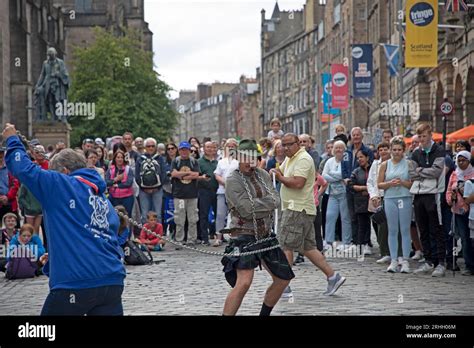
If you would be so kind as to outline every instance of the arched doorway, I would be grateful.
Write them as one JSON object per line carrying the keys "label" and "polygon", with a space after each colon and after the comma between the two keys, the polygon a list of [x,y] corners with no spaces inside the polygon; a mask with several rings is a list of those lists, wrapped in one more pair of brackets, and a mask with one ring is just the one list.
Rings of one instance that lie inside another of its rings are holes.
{"label": "arched doorway", "polygon": [[465,101],[466,109],[467,121],[467,125],[469,125],[474,124],[474,68],[471,67],[468,72],[466,90],[466,96]]}
{"label": "arched doorway", "polygon": [[452,118],[448,124],[448,133],[455,131],[464,127],[464,112],[462,103],[463,91],[462,79],[460,75],[457,75],[455,83],[454,102],[454,113],[452,116]]}
{"label": "arched doorway", "polygon": [[442,85],[439,81],[438,84],[436,95],[436,100],[434,116],[433,123],[433,127],[435,132],[442,132],[443,130],[443,120],[442,122],[443,115],[440,110],[440,105],[443,103],[444,99],[444,90]]}

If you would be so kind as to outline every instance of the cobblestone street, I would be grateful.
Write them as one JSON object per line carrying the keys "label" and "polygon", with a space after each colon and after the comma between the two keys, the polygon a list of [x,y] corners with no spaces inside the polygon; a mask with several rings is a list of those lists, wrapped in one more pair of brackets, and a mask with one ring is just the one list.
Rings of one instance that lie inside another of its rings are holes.
{"label": "cobblestone street", "polygon": [[[356,258],[329,258],[330,263],[348,279],[333,298],[322,295],[326,288],[327,284],[322,273],[310,264],[308,260],[294,268],[296,277],[291,284],[294,295],[294,299],[282,299],[273,311],[272,315],[472,315],[474,311],[474,277],[463,276],[457,271],[455,278],[449,271],[444,278],[433,278],[429,275],[399,274],[385,273],[386,265],[375,264],[376,256],[372,255],[359,262]],[[173,247],[169,247],[166,251],[154,254],[155,260],[166,260],[160,263],[148,266],[127,266],[127,276],[123,299],[125,315],[221,315],[224,301],[230,288],[225,281],[219,257],[209,256],[186,250],[175,251]],[[0,315],[39,315],[48,291],[47,276],[34,279],[8,281],[2,277],[0,281]],[[254,282],[238,314],[243,315],[258,315],[265,291],[272,278],[264,271],[256,271]],[[414,268],[418,265],[413,261],[410,266]],[[214,251],[217,248],[207,248]]]}

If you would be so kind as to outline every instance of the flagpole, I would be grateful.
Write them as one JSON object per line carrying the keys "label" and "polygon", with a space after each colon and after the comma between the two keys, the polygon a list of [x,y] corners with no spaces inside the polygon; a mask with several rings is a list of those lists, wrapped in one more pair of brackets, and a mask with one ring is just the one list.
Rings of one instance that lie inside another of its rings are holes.
{"label": "flagpole", "polygon": [[[403,37],[403,31],[402,20],[399,20],[399,76],[399,102],[403,103],[404,99],[404,80],[403,82],[404,74],[404,62]],[[400,12],[400,11],[404,12],[403,6],[403,2],[402,0],[398,0],[398,9],[397,14],[401,13]],[[402,122],[403,128],[402,126],[404,132],[404,119],[402,115],[403,124]]]}

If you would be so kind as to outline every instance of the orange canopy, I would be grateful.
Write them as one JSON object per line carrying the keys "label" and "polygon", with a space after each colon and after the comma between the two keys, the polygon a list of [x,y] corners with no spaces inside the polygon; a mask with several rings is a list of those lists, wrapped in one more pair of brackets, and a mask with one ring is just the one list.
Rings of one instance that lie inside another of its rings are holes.
{"label": "orange canopy", "polygon": [[459,140],[467,140],[467,141],[472,137],[474,137],[474,125],[471,125],[464,128],[458,130],[447,135],[447,140],[449,143],[453,143]]}
{"label": "orange canopy", "polygon": [[[440,133],[433,132],[432,134],[432,138],[435,142],[439,142],[442,141],[443,137],[443,135],[444,134]],[[406,145],[411,145],[412,141],[412,138],[404,138]]]}

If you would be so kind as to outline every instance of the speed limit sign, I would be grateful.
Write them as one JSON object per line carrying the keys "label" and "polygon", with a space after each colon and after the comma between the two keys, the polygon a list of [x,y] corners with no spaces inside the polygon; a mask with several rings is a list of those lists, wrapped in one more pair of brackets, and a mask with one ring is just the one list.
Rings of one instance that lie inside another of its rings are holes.
{"label": "speed limit sign", "polygon": [[453,110],[453,106],[450,102],[446,101],[442,103],[440,107],[440,111],[445,115],[451,114]]}

